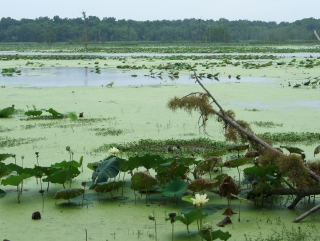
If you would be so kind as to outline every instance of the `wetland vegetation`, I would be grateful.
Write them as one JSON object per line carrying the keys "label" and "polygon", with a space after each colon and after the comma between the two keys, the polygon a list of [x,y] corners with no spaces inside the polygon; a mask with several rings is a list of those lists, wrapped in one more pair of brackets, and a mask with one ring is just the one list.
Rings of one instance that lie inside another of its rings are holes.
{"label": "wetland vegetation", "polygon": [[[129,94],[125,88],[114,94],[117,89],[113,88],[99,88],[99,96],[79,88],[75,90],[67,87],[60,89],[70,100],[54,105],[39,101],[25,110],[18,98],[26,90],[33,94],[47,89],[26,89],[2,88],[1,92],[15,91],[17,104],[6,103],[0,110],[0,152],[1,204],[4,210],[18,201],[21,208],[28,206],[34,200],[35,205],[32,209],[42,210],[39,222],[47,222],[46,218],[69,213],[75,220],[78,214],[83,218],[91,213],[111,229],[105,232],[97,229],[101,224],[82,226],[83,235],[73,233],[79,239],[96,232],[110,239],[143,238],[153,240],[216,240],[297,240],[302,236],[307,240],[318,240],[312,233],[318,228],[319,219],[313,215],[304,227],[291,226],[292,220],[318,203],[319,182],[309,171],[319,175],[320,171],[317,158],[320,151],[319,142],[320,130],[299,128],[288,131],[286,117],[272,119],[267,117],[269,113],[266,109],[237,107],[243,112],[243,116],[254,116],[248,122],[237,120],[233,111],[226,111],[227,115],[249,131],[257,127],[257,136],[265,141],[281,148],[285,154],[272,153],[238,132],[223,120],[215,115],[205,95],[191,96],[186,103],[178,102],[178,97],[170,96],[169,108],[175,110],[181,109],[201,115],[189,121],[187,114],[172,120],[173,112],[153,113],[165,100],[148,109],[148,100],[139,100],[147,91],[140,91],[134,107],[128,104],[132,99],[122,102]],[[163,75],[173,76],[189,75],[192,80],[196,80],[195,70],[200,80],[229,75],[223,68],[234,68],[233,77],[237,83],[241,77],[253,73],[246,71],[276,70],[287,71],[291,68],[303,72],[320,68],[319,58],[311,56],[295,61],[274,54],[284,50],[274,46],[270,49],[259,45],[253,48],[242,46],[223,46],[218,52],[227,47],[233,52],[266,51],[260,54],[185,56],[181,55],[157,56],[107,56],[74,54],[62,55],[22,55],[4,54],[0,63],[16,65],[13,72],[9,67],[2,68],[5,78],[17,77],[25,71],[17,63],[24,63],[26,68],[43,68],[47,60],[59,63],[65,61],[90,62],[92,66],[99,66],[99,72],[106,68],[140,70],[143,74],[159,78]],[[146,48],[126,46],[115,47],[112,51],[126,53],[139,52],[154,53],[162,48],[169,53],[214,52],[213,47],[204,45],[192,50],[182,46]],[[297,89],[291,88],[287,91],[317,91],[319,76],[308,74],[307,78],[299,79],[301,86]],[[133,226],[114,226],[101,215],[102,210],[107,210],[108,215],[116,215],[121,221]],[[208,120],[222,124],[218,129],[227,140],[210,136]],[[232,223],[221,222],[224,210]],[[199,135],[197,123],[200,119],[199,125],[207,129]],[[53,46],[52,52],[69,52],[69,48],[57,50]],[[297,209],[293,214],[284,211],[288,207]],[[160,88],[148,90],[160,92],[158,98],[164,95]],[[125,221],[130,214],[137,222]],[[171,131],[175,133],[174,139],[166,136]],[[40,44],[34,51],[45,51]],[[133,123],[133,116],[139,116],[139,121]],[[284,90],[282,81],[277,90]],[[161,139],[153,138],[164,132]],[[304,46],[299,51],[311,50]],[[147,138],[140,138],[143,131]],[[85,117],[78,117],[77,113],[82,113]],[[153,115],[159,115],[157,119],[152,119]],[[144,127],[139,128],[137,122]]]}

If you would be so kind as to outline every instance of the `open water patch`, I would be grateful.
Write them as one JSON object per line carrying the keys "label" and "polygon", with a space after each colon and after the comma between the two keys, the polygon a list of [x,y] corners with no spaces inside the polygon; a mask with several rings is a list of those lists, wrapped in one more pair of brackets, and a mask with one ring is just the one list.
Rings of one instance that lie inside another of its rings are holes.
{"label": "open water patch", "polygon": [[[183,75],[177,77],[173,77],[165,74],[161,75],[148,75],[150,72],[146,72],[131,70],[122,70],[105,68],[100,70],[100,74],[96,73],[94,68],[68,67],[56,67],[52,68],[39,68],[31,69],[29,68],[21,69],[21,75],[13,74],[12,76],[0,75],[0,85],[14,85],[18,87],[53,87],[76,86],[104,86],[114,81],[114,86],[156,86],[182,84],[195,84],[195,79],[193,79],[189,76]],[[246,83],[250,82],[254,83],[263,82],[271,82],[275,80],[274,78],[254,77],[243,77],[239,80],[234,77],[230,78],[226,76],[221,76],[218,80],[205,78],[201,79],[204,84],[213,83],[225,83],[229,82]]]}

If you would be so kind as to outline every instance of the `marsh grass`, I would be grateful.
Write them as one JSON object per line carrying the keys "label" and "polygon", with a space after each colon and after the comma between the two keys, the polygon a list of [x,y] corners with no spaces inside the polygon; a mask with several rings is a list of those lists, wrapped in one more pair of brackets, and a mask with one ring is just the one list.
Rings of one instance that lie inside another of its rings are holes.
{"label": "marsh grass", "polygon": [[285,132],[275,133],[265,132],[267,133],[259,134],[259,136],[265,139],[271,140],[275,145],[275,143],[280,144],[298,144],[298,143],[306,145],[311,145],[318,142],[320,133],[304,132]]}
{"label": "marsh grass", "polygon": [[114,146],[121,150],[125,150],[129,154],[143,155],[147,153],[151,155],[163,155],[168,154],[168,146],[181,146],[182,150],[175,153],[178,155],[190,157],[193,155],[201,155],[205,152],[212,152],[220,150],[226,150],[229,145],[227,142],[216,141],[206,138],[198,138],[196,139],[185,140],[181,139],[153,140],[149,139],[142,139],[137,142],[117,143],[104,144],[96,148],[92,149],[92,154],[107,152],[111,148]]}
{"label": "marsh grass", "polygon": [[95,131],[95,135],[100,136],[116,136],[127,133],[128,132],[120,129],[110,128],[93,128],[89,130]]}
{"label": "marsh grass", "polygon": [[30,144],[38,141],[45,140],[47,139],[45,137],[35,138],[12,138],[5,136],[7,137],[0,137],[0,148],[11,147],[19,146],[25,144]]}
{"label": "marsh grass", "polygon": [[254,239],[246,235],[244,235],[246,241],[320,241],[320,237],[318,235],[317,231],[312,229],[313,230],[306,228],[307,229],[303,229],[300,227],[293,227],[292,225],[291,229],[289,229],[284,225],[283,224],[282,230],[278,231],[277,230],[273,230],[272,234],[267,235],[269,236],[263,237],[261,233],[259,237]]}
{"label": "marsh grass", "polygon": [[0,133],[8,132],[14,130],[13,128],[9,128],[2,126],[0,126]]}
{"label": "marsh grass", "polygon": [[283,123],[276,123],[272,121],[255,121],[251,122],[251,123],[259,127],[267,128],[282,127],[283,125]]}
{"label": "marsh grass", "polygon": [[250,109],[246,108],[243,110],[247,111],[251,111],[254,112],[261,111],[261,110],[254,108]]}

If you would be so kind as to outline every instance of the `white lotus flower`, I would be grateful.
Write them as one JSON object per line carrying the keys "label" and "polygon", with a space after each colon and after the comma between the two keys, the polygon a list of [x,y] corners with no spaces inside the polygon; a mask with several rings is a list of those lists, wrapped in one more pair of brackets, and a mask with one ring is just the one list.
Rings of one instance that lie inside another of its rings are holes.
{"label": "white lotus flower", "polygon": [[191,201],[192,199],[194,205],[200,206],[200,205],[204,204],[210,200],[206,198],[207,196],[207,194],[199,195],[201,194],[197,194],[196,193],[195,198],[191,198]]}
{"label": "white lotus flower", "polygon": [[115,155],[120,151],[115,147],[113,147],[108,150],[108,151],[110,155]]}

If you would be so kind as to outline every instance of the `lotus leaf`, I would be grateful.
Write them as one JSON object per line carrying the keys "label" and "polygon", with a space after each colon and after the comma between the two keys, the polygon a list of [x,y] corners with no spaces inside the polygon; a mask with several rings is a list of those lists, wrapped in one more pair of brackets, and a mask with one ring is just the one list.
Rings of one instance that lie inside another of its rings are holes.
{"label": "lotus leaf", "polygon": [[212,181],[206,180],[201,178],[193,180],[189,185],[188,183],[188,189],[192,190],[194,192],[198,192],[202,191],[206,189],[210,189],[214,188],[216,182],[217,184],[218,180]]}
{"label": "lotus leaf", "polygon": [[3,161],[8,158],[12,156],[12,154],[0,154],[0,161]]}
{"label": "lotus leaf", "polygon": [[101,193],[108,192],[112,192],[113,190],[117,190],[125,185],[126,182],[124,181],[120,181],[118,182],[101,183],[98,183],[94,190],[97,192]]}
{"label": "lotus leaf", "polygon": [[[202,207],[202,214],[207,215],[211,215],[217,212],[217,210],[223,209],[226,206],[222,205],[213,204],[209,204]],[[187,208],[180,210],[180,213],[185,214],[195,210],[194,207],[195,206],[191,206],[193,207]],[[188,196],[191,198],[195,198],[192,196]],[[192,204],[194,202],[190,199],[191,201]]]}
{"label": "lotus leaf", "polygon": [[[182,213],[174,217],[174,221],[180,221],[186,225],[189,225],[195,221],[199,219],[203,219],[207,217],[209,215],[207,214],[203,214],[201,210],[202,209],[196,209],[198,210],[193,210],[187,213]],[[165,219],[168,220],[170,220],[170,218]]]}
{"label": "lotus leaf", "polygon": [[215,156],[222,156],[226,154],[226,151],[217,151],[210,153],[206,153],[204,156],[204,158],[209,158]]}
{"label": "lotus leaf", "polygon": [[231,194],[232,196],[237,198],[240,202],[245,202],[251,204],[253,203],[249,200],[241,197],[242,196]]}
{"label": "lotus leaf", "polygon": [[60,113],[51,108],[45,111],[51,114],[55,117],[61,117],[64,115]]}
{"label": "lotus leaf", "polygon": [[83,157],[81,157],[79,162],[72,160],[74,161],[65,161],[65,160],[59,163],[54,163],[56,164],[51,165],[51,167],[56,168],[69,168],[70,166],[78,168],[81,167],[82,163]]}
{"label": "lotus leaf", "polygon": [[224,166],[232,168],[235,168],[243,165],[254,159],[250,158],[237,158],[239,159],[234,159],[230,161],[228,161],[224,163]]}
{"label": "lotus leaf", "polygon": [[147,169],[154,168],[160,164],[164,163],[165,161],[162,157],[158,155],[153,155],[147,154],[141,157],[137,156],[129,158],[129,163],[133,163],[130,165],[135,167],[134,168],[140,167],[142,166],[146,168]]}
{"label": "lotus leaf", "polygon": [[17,186],[25,179],[30,177],[30,175],[25,173],[20,174],[22,175],[10,175],[12,176],[5,178],[7,179],[2,179],[1,184],[5,186],[8,185]]}
{"label": "lotus leaf", "polygon": [[7,193],[1,189],[0,190],[0,198],[4,197]]}
{"label": "lotus leaf", "polygon": [[265,166],[267,167],[259,166],[254,166],[252,167],[246,168],[242,171],[246,174],[254,174],[258,176],[260,176],[260,178],[265,179],[267,174],[272,176],[276,173],[278,173],[278,169],[280,169],[276,166]]}
{"label": "lotus leaf", "polygon": [[0,178],[4,177],[5,176],[6,176],[12,172],[8,166],[1,162],[0,163]]}
{"label": "lotus leaf", "polygon": [[80,188],[72,188],[68,189],[64,189],[59,191],[55,193],[54,198],[55,199],[62,199],[60,198],[67,200],[71,199],[72,198],[76,197],[83,194],[84,192],[84,190]]}
{"label": "lotus leaf", "polygon": [[0,111],[0,118],[7,117],[8,117],[14,113],[15,109],[14,110],[14,105],[11,106],[13,107],[8,107],[1,110]]}
{"label": "lotus leaf", "polygon": [[300,154],[304,152],[303,150],[297,147],[287,146],[280,146],[280,148],[284,148],[289,151],[290,155],[292,153]]}
{"label": "lotus leaf", "polygon": [[24,113],[26,114],[24,115],[29,116],[39,116],[43,113],[42,112],[41,110],[30,110]]}
{"label": "lotus leaf", "polygon": [[316,147],[314,151],[314,156],[320,152],[320,145]]}
{"label": "lotus leaf", "polygon": [[112,178],[118,175],[120,168],[120,164],[117,160],[117,157],[111,157],[113,158],[103,160],[98,163],[98,166],[94,171],[92,175],[92,183],[94,184],[103,182],[107,182],[109,178]]}
{"label": "lotus leaf", "polygon": [[223,181],[228,175],[226,174],[221,174],[217,176],[213,179],[217,180],[219,181],[215,183],[214,187],[220,186],[220,185]]}
{"label": "lotus leaf", "polygon": [[[200,236],[207,241],[215,240],[217,239],[224,240],[228,240],[231,236],[232,235],[228,232],[224,232],[220,230],[199,230],[195,231],[191,231],[190,234],[193,236],[199,235]],[[211,235],[210,233],[211,231]]]}
{"label": "lotus leaf", "polygon": [[164,186],[162,191],[165,196],[172,197],[180,197],[185,193],[187,189],[188,183],[182,180],[178,179],[174,179],[168,183]]}
{"label": "lotus leaf", "polygon": [[154,189],[154,186],[158,184],[157,180],[153,177],[146,171],[144,172],[135,172],[131,179],[131,184],[130,188],[134,190],[142,191],[143,190],[150,190]]}
{"label": "lotus leaf", "polygon": [[72,112],[71,112],[66,115],[73,121],[78,120],[78,115],[76,113]]}
{"label": "lotus leaf", "polygon": [[55,183],[63,184],[67,181],[71,180],[72,179],[80,174],[80,172],[76,167],[72,167],[72,166],[66,169],[59,170],[55,172],[51,175],[50,174],[47,178],[43,179],[44,182],[48,182]]}
{"label": "lotus leaf", "polygon": [[172,179],[173,178],[181,178],[189,171],[189,167],[175,160],[171,161],[173,162],[169,162],[161,164],[155,169],[157,173],[156,177],[159,182],[165,184],[167,181]]}
{"label": "lotus leaf", "polygon": [[248,143],[247,145],[243,144],[234,144],[236,145],[232,145],[228,147],[228,151],[238,151],[238,152],[240,151],[247,150],[249,147]]}
{"label": "lotus leaf", "polygon": [[249,192],[256,195],[260,194],[265,191],[268,190],[272,189],[271,185],[265,182],[259,182],[255,187],[254,189]]}

